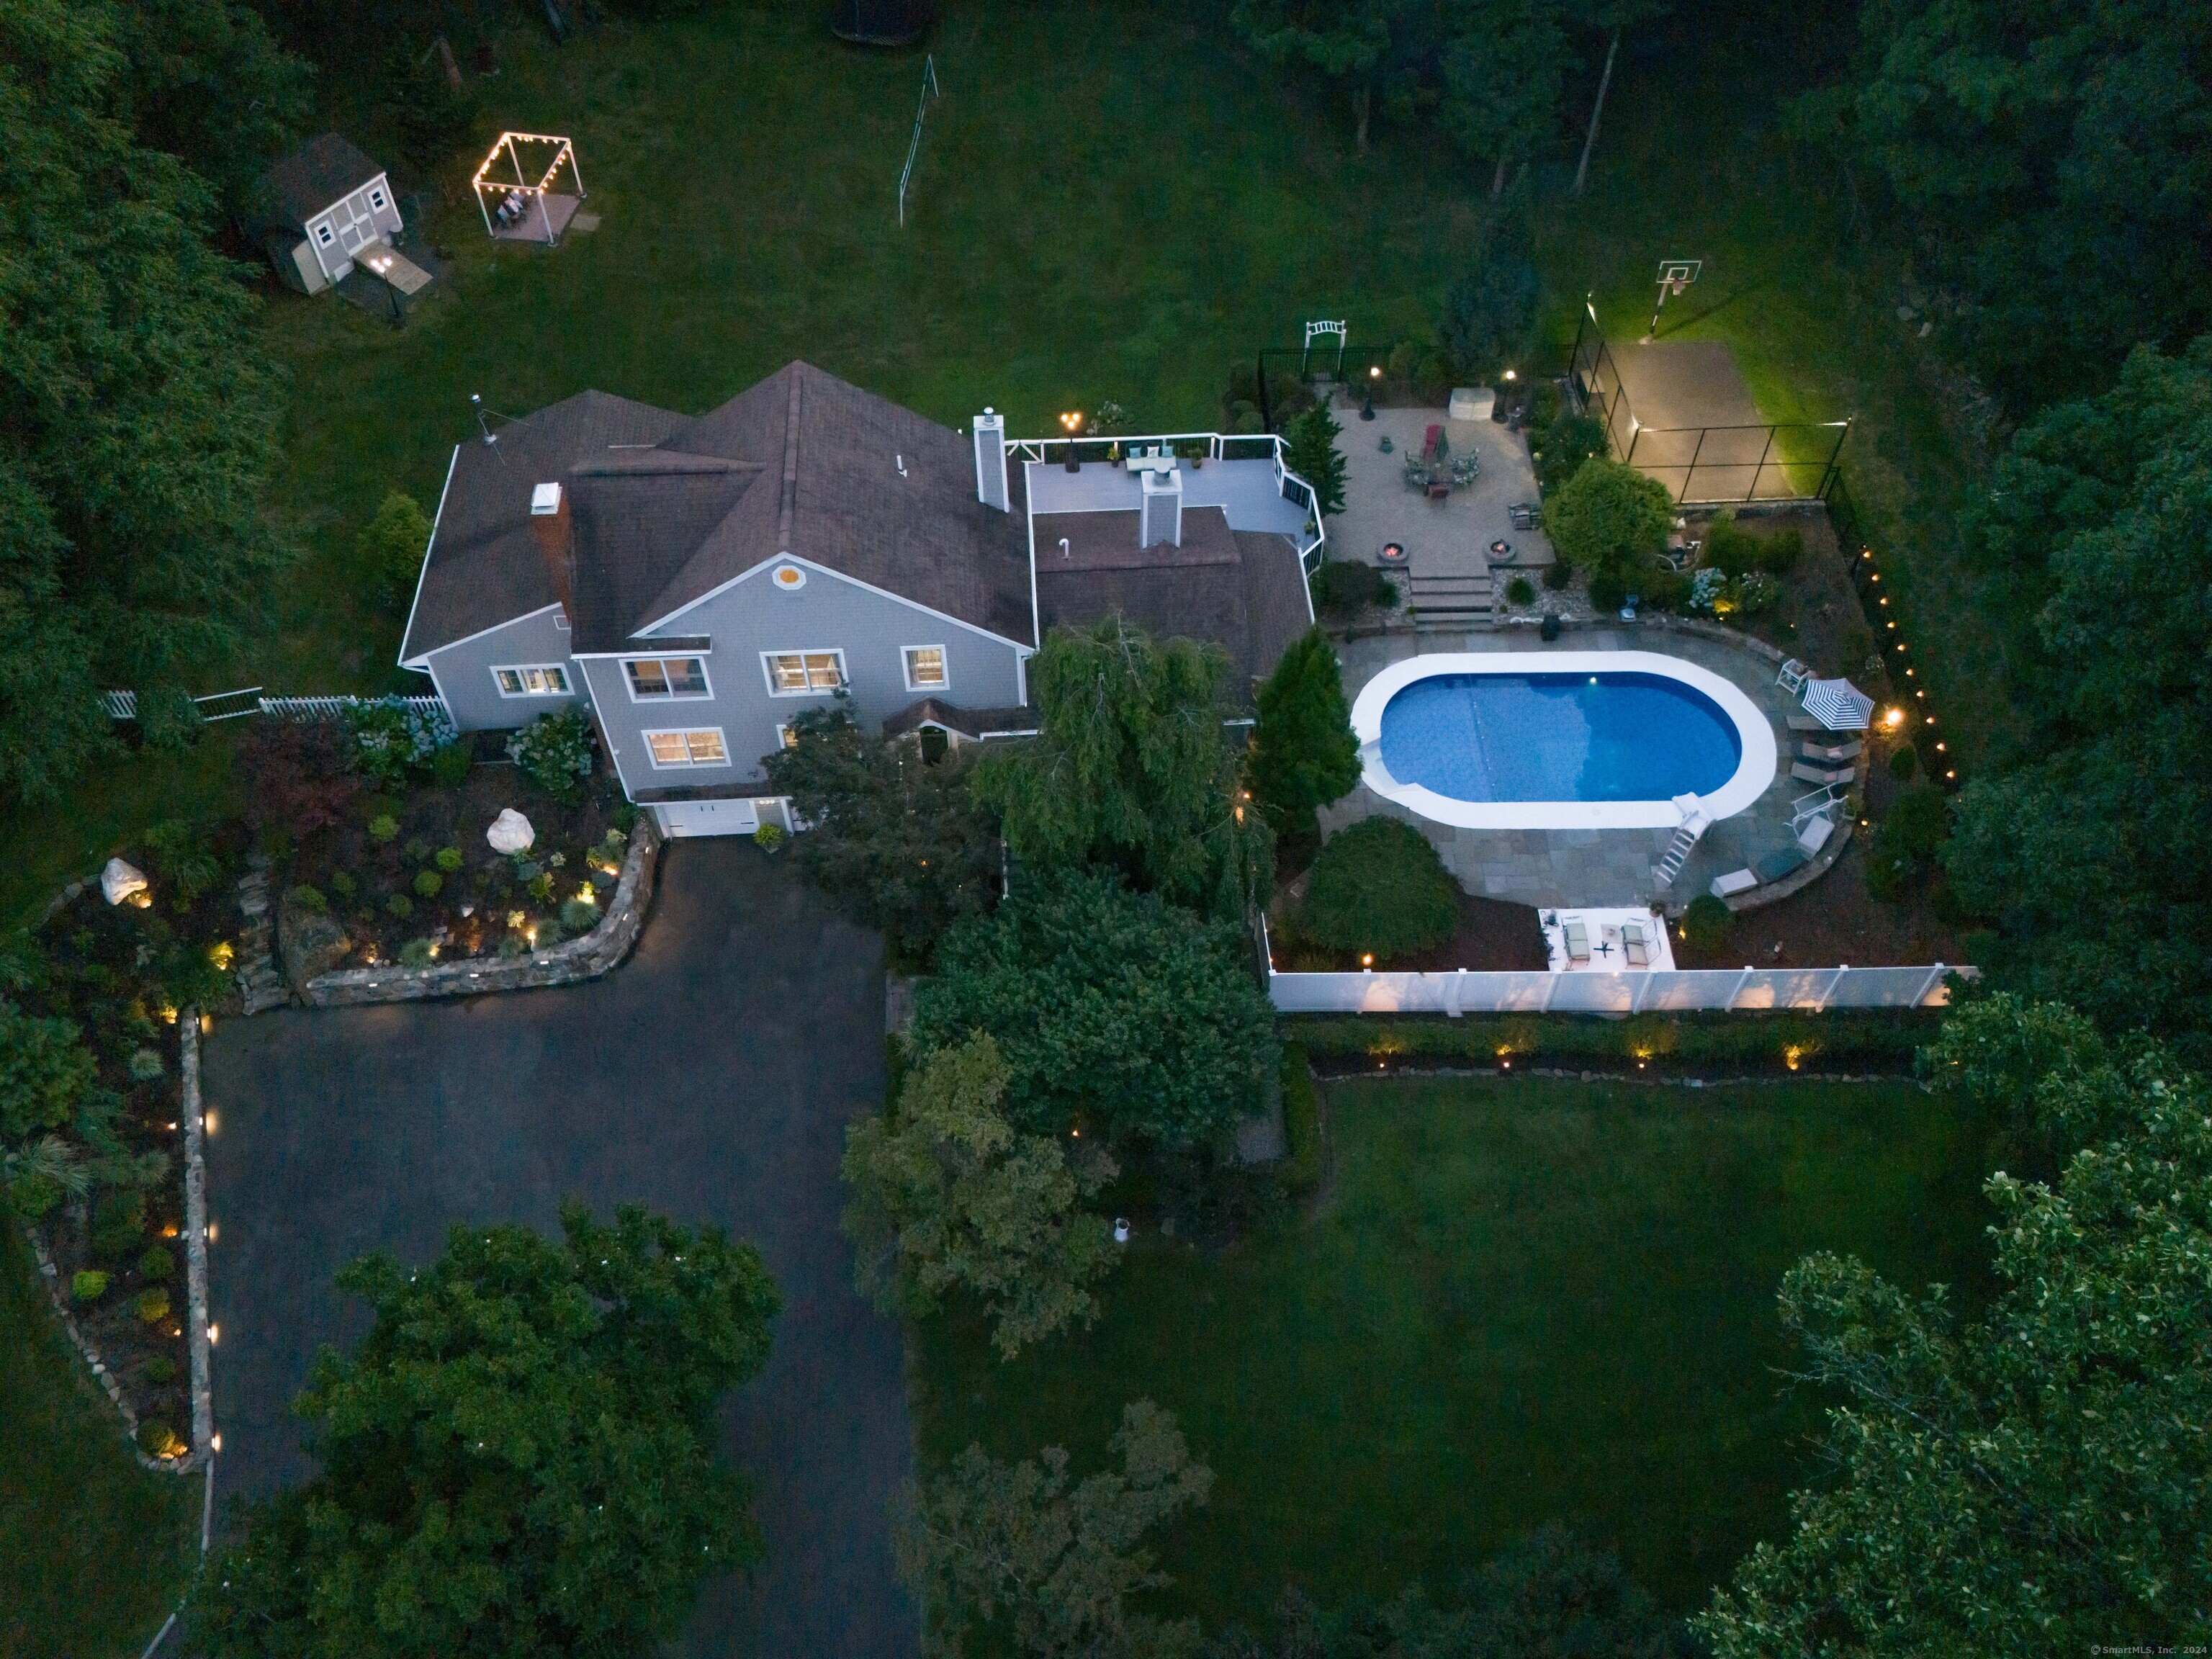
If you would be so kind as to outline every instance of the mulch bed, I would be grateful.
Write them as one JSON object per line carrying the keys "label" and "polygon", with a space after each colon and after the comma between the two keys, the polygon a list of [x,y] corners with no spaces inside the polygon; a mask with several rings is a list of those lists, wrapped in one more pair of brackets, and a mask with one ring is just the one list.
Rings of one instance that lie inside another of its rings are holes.
{"label": "mulch bed", "polygon": [[[1745,528],[1762,536],[1788,527],[1800,531],[1803,550],[1795,566],[1778,578],[1781,595],[1774,607],[1750,619],[1749,633],[1790,655],[1806,661],[1823,678],[1848,678],[1877,699],[1889,691],[1886,673],[1869,676],[1866,664],[1876,644],[1853,584],[1850,566],[1824,507],[1765,513],[1744,512],[1739,520]],[[1712,514],[1693,515],[1688,534],[1699,538]]]}
{"label": "mulch bed", "polygon": [[1872,896],[1866,881],[1865,832],[1859,832],[1826,874],[1784,901],[1739,915],[1726,941],[1717,950],[1699,953],[1678,933],[1672,945],[1680,968],[1857,966],[1963,963],[1966,958],[1958,930],[1938,919],[1924,890],[1899,903],[1883,902]]}
{"label": "mulch bed", "polygon": [[[411,941],[434,947],[438,960],[489,954],[520,954],[588,930],[597,917],[575,913],[573,903],[588,885],[601,909],[614,889],[627,840],[608,841],[610,830],[626,835],[636,819],[611,773],[600,765],[570,800],[557,799],[509,762],[482,760],[457,787],[425,781],[404,792],[363,794],[349,805],[341,823],[314,833],[298,848],[283,879],[289,913],[315,907],[300,889],[310,889],[343,928],[347,949],[324,968],[375,966],[399,962]],[[527,852],[510,857],[491,848],[486,834],[504,807],[526,817],[536,837]],[[377,835],[380,818],[392,833]]]}

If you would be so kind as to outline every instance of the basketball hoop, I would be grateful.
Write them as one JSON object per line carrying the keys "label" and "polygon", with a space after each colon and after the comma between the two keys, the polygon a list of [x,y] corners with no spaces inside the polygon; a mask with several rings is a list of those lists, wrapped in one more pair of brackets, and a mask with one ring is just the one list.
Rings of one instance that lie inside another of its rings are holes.
{"label": "basketball hoop", "polygon": [[1679,297],[1689,285],[1696,281],[1701,270],[1702,259],[1669,259],[1661,261],[1658,269],[1657,282],[1659,291],[1650,326],[1642,343],[1648,343],[1655,338],[1661,312],[1668,297]]}

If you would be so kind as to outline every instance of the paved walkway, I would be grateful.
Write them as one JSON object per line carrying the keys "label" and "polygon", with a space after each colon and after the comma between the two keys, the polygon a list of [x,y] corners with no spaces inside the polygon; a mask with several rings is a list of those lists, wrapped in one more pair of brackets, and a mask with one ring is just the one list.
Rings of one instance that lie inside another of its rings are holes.
{"label": "paved walkway", "polygon": [[672,844],[653,915],[633,961],[588,985],[439,1004],[272,1015],[223,1023],[207,1047],[205,1075],[220,1133],[210,1143],[217,1426],[224,1437],[218,1490],[229,1496],[265,1492],[309,1473],[289,1407],[319,1344],[355,1340],[367,1318],[331,1286],[339,1265],[375,1247],[416,1262],[435,1256],[453,1221],[518,1220],[552,1231],[562,1198],[579,1194],[603,1212],[635,1200],[687,1223],[715,1222],[758,1245],[785,1297],[767,1370],[725,1406],[728,1451],[756,1480],[766,1561],[749,1586],[732,1577],[708,1585],[678,1650],[696,1656],[913,1654],[919,1647],[915,1616],[892,1572],[886,1504],[911,1468],[900,1332],[854,1295],[849,1249],[837,1230],[843,1124],[884,1097],[884,978],[879,940],[836,919],[817,896],[745,842],[714,840]]}
{"label": "paved walkway", "polygon": [[[1396,540],[1407,549],[1413,574],[1423,576],[1481,576],[1489,568],[1491,543],[1502,538],[1513,544],[1515,564],[1542,566],[1552,562],[1552,546],[1541,532],[1513,531],[1508,510],[1512,504],[1539,500],[1525,439],[1490,421],[1449,421],[1443,409],[1379,408],[1374,422],[1359,421],[1357,404],[1340,402],[1334,411],[1344,430],[1338,442],[1346,459],[1345,510],[1328,523],[1330,557],[1374,563],[1383,544]],[[1477,454],[1481,465],[1475,484],[1431,502],[1404,483],[1404,457],[1419,453],[1430,424],[1442,424],[1453,455]],[[1382,453],[1378,440],[1389,435],[1394,451]]]}
{"label": "paved walkway", "polygon": [[1650,872],[1672,836],[1672,830],[1477,830],[1437,823],[1371,793],[1364,783],[1320,816],[1325,835],[1378,812],[1402,817],[1422,830],[1468,893],[1540,906],[1635,904],[1662,897],[1676,908],[1705,890],[1715,875],[1751,865],[1792,844],[1790,801],[1813,787],[1788,776],[1797,735],[1786,730],[1785,716],[1800,711],[1795,700],[1776,685],[1772,664],[1732,646],[1655,627],[1570,630],[1548,647],[1528,628],[1459,635],[1385,635],[1339,644],[1348,700],[1384,666],[1419,653],[1644,650],[1676,656],[1721,674],[1744,690],[1773,721],[1782,757],[1777,777],[1752,808],[1711,826],[1666,895],[1661,895]]}

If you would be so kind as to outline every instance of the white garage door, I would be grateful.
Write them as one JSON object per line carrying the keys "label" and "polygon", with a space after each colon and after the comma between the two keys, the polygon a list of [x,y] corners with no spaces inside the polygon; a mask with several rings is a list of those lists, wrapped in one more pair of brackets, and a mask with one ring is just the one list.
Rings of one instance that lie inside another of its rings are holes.
{"label": "white garage door", "polygon": [[653,807],[664,834],[670,837],[707,836],[755,833],[761,823],[757,802],[750,798],[661,804]]}

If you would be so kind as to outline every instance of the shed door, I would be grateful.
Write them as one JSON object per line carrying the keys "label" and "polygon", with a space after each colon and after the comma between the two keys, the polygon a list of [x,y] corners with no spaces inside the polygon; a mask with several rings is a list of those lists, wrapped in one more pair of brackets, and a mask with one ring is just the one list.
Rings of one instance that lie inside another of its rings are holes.
{"label": "shed door", "polygon": [[376,230],[365,196],[357,192],[333,208],[331,213],[332,221],[337,228],[342,246],[348,258],[376,236]]}

